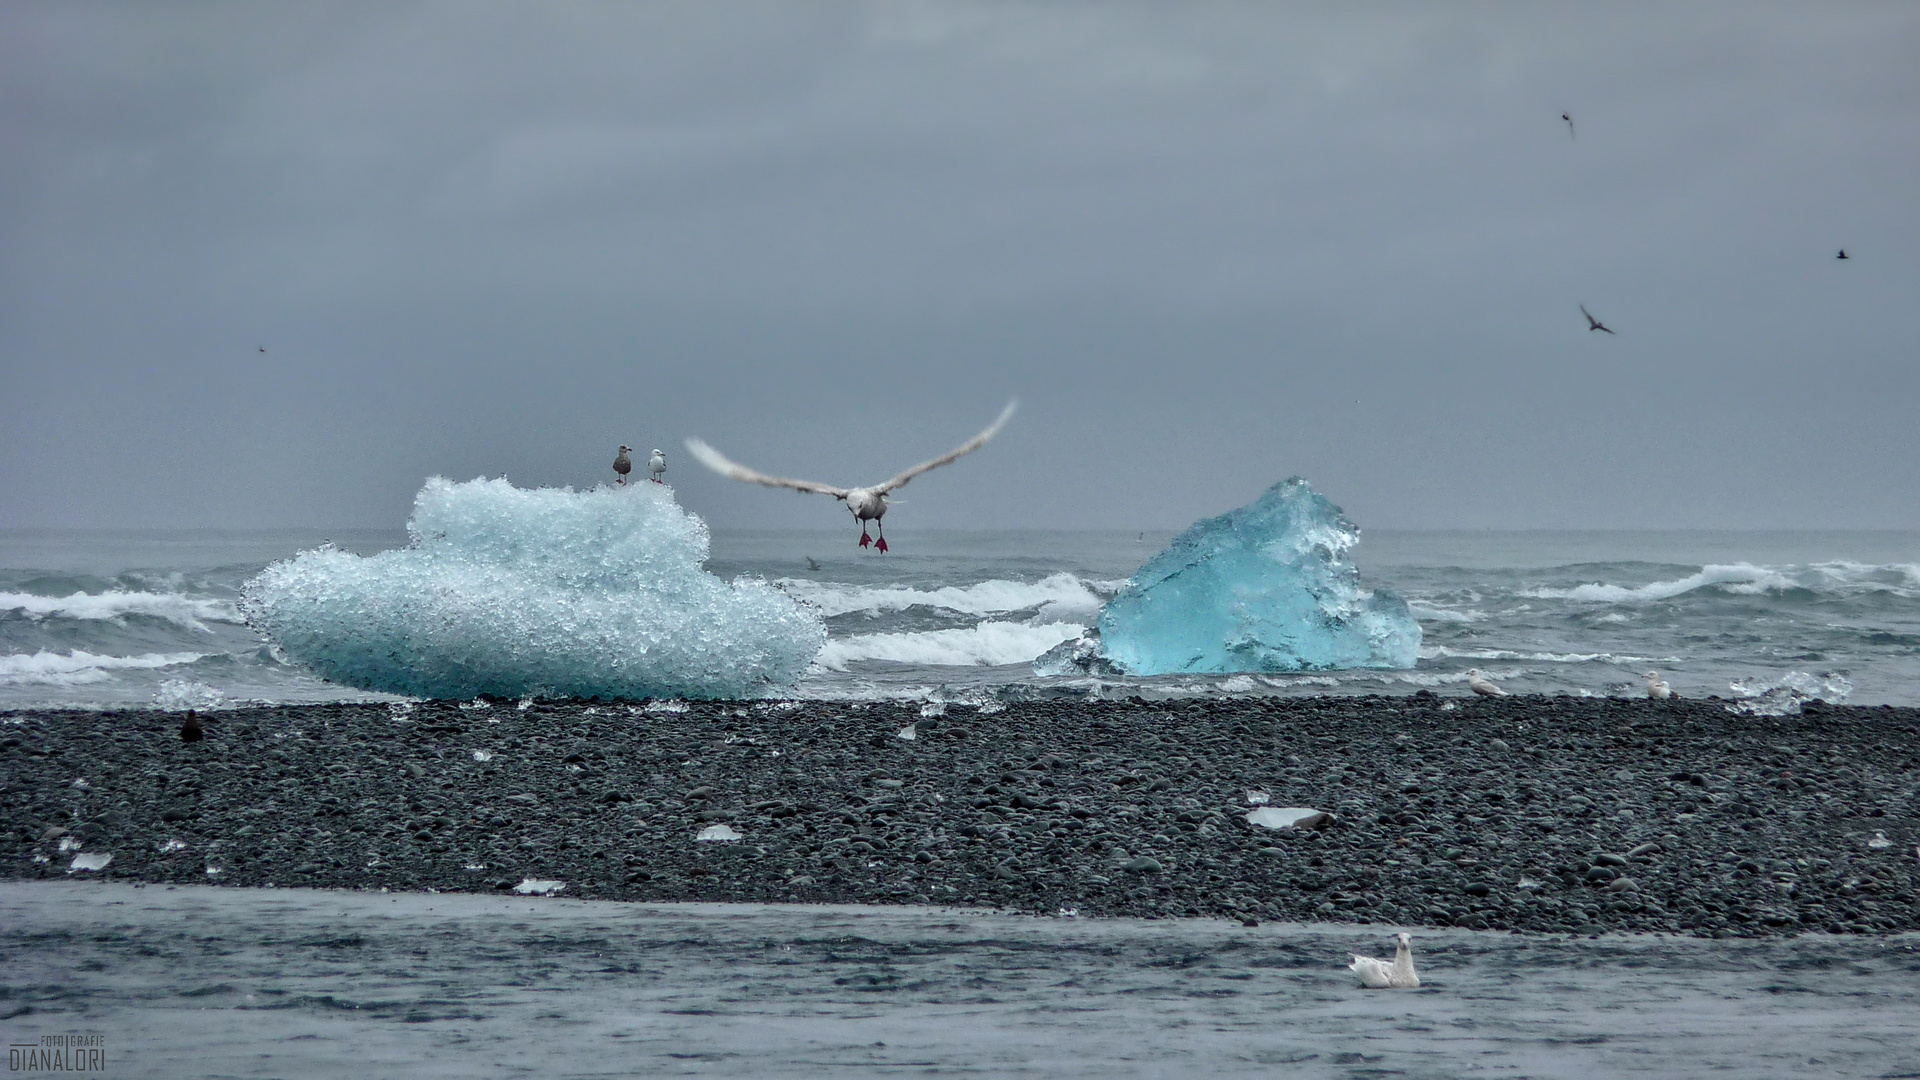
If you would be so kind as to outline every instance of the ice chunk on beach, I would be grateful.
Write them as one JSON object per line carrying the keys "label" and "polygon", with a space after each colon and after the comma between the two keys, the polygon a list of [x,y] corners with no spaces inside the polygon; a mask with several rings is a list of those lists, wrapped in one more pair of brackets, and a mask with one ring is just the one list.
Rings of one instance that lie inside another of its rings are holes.
{"label": "ice chunk on beach", "polygon": [[1103,657],[1129,674],[1142,675],[1414,667],[1422,635],[1404,600],[1390,592],[1365,590],[1346,552],[1358,542],[1359,530],[1329,501],[1297,476],[1272,487],[1251,504],[1193,525],[1138,571],[1125,589],[1105,606],[1098,623]]}
{"label": "ice chunk on beach", "polygon": [[648,484],[583,491],[517,488],[504,480],[449,481],[433,477],[415,497],[408,547],[364,557],[327,546],[272,565],[247,584],[242,604],[249,622],[292,659],[333,681],[360,688],[431,698],[558,696],[607,699],[748,697],[793,685],[820,650],[826,635],[820,618],[775,588],[756,580],[725,581],[702,569],[710,547],[706,524],[676,503],[668,486]]}

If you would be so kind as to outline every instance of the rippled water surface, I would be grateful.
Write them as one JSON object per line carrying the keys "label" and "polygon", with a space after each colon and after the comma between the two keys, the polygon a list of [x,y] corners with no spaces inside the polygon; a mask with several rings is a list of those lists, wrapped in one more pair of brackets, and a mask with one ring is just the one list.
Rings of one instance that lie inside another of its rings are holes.
{"label": "rippled water surface", "polygon": [[1051,919],[937,909],[734,905],[640,905],[503,897],[150,887],[64,882],[0,884],[0,1024],[13,1044],[63,1032],[104,1035],[111,1076],[998,1076],[1609,1077],[1613,1076],[1886,1077],[1920,1074],[1920,940],[1816,936],[1760,942],[1624,937],[1572,939],[1437,930],[1414,939],[1424,985],[1417,991],[1361,991],[1344,965],[1348,950],[1390,955],[1389,927],[1242,926],[1223,922]]}

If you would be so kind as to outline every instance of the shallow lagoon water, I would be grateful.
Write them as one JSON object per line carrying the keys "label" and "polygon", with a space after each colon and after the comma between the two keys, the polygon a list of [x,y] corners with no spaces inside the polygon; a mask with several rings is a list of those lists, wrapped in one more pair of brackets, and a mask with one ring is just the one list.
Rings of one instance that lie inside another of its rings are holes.
{"label": "shallow lagoon water", "polygon": [[613,903],[544,898],[47,883],[0,883],[1,1026],[12,1043],[63,1032],[105,1035],[110,1076],[333,1076],[1158,1076],[1445,1077],[1780,1076],[1887,1077],[1920,1075],[1920,939],[1813,936],[1763,942],[1632,937],[1560,938],[1463,931],[1421,932],[1413,942],[1424,985],[1417,991],[1361,991],[1345,968],[1348,951],[1386,955],[1394,927],[1241,926],[1231,922],[1049,919],[952,909]]}

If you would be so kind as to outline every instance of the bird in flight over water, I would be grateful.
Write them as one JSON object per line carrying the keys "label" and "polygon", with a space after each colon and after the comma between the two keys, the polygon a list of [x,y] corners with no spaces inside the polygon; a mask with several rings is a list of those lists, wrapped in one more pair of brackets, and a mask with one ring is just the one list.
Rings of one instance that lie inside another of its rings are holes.
{"label": "bird in flight over water", "polygon": [[[984,445],[1000,431],[1012,416],[1018,402],[1010,402],[995,421],[971,439],[945,454],[910,468],[882,483],[867,487],[845,488],[814,482],[769,476],[733,462],[699,439],[691,438],[685,442],[691,454],[706,467],[732,479],[774,487],[790,488],[799,492],[828,494],[846,503],[849,510],[863,526],[858,546],[864,548],[872,544],[881,553],[889,550],[881,521],[888,509],[887,494],[905,485],[920,474],[950,463]],[[867,535],[867,524],[870,520],[881,530],[877,543]]]}
{"label": "bird in flight over water", "polygon": [[1843,247],[1837,255],[1837,259],[1843,260],[1850,259]]}
{"label": "bird in flight over water", "polygon": [[1603,324],[1597,319],[1581,304],[1580,309],[1589,322],[1589,332],[1597,330],[1606,332],[1610,334],[1615,334],[1615,332]]}
{"label": "bird in flight over water", "polygon": [[1560,117],[1567,125],[1569,129],[1570,138],[1577,138],[1575,131],[1575,125],[1568,113],[1563,112]]}

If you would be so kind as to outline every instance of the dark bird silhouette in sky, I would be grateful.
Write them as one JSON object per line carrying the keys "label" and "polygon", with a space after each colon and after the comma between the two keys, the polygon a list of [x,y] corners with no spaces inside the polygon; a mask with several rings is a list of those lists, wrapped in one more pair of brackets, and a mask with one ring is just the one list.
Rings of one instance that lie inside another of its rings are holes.
{"label": "dark bird silhouette in sky", "polygon": [[1615,334],[1615,332],[1606,326],[1597,319],[1581,304],[1580,309],[1582,313],[1588,320],[1590,332],[1597,330],[1606,332],[1610,334]]}
{"label": "dark bird silhouette in sky", "polygon": [[265,354],[267,351],[263,345],[257,347],[259,353]]}
{"label": "dark bird silhouette in sky", "polygon": [[1569,114],[1562,112],[1561,119],[1566,122],[1569,129],[1570,138],[1577,138],[1575,131],[1575,126]]}
{"label": "dark bird silhouette in sky", "polygon": [[1844,247],[1838,251],[1837,259],[1844,260],[1849,259]]}

